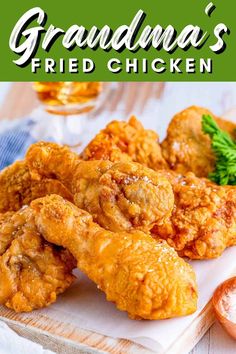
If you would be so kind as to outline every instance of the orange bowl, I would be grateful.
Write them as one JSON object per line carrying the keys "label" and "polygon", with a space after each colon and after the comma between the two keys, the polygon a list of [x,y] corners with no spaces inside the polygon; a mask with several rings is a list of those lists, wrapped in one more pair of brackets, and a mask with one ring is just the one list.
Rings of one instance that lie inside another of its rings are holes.
{"label": "orange bowl", "polygon": [[222,325],[232,338],[233,337],[236,341],[236,323],[231,321],[226,317],[227,315],[227,310],[223,308],[222,301],[223,297],[227,296],[227,292],[228,293],[233,290],[236,289],[236,276],[227,280],[220,285],[218,286],[213,295],[212,302],[216,315],[217,318]]}

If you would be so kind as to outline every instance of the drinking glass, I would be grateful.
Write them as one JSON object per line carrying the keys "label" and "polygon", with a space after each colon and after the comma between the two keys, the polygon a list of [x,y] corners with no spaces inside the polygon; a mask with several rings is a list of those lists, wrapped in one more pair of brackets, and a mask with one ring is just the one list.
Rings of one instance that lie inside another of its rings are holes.
{"label": "drinking glass", "polygon": [[[33,86],[38,98],[43,105],[46,112],[55,116],[61,116],[62,122],[63,139],[62,139],[61,143],[73,147],[78,144],[90,112],[103,105],[107,95],[109,83],[95,82],[34,82]],[[71,118],[73,115],[73,123]]]}

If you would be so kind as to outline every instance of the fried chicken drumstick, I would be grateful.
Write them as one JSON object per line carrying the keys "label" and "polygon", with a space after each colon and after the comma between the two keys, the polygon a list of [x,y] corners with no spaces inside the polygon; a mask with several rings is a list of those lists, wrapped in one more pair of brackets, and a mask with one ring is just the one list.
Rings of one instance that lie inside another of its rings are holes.
{"label": "fried chicken drumstick", "polygon": [[113,301],[120,310],[127,311],[130,317],[136,319],[162,319],[190,314],[196,310],[197,292],[194,270],[183,259],[179,258],[176,252],[163,241],[155,241],[151,236],[139,231],[114,233],[103,229],[93,221],[92,217],[86,212],[79,209],[73,204],[56,195],[52,195],[33,201],[31,205],[35,212],[36,224],[47,241],[66,248],[77,258],[78,267],[105,292],[108,301]]}
{"label": "fried chicken drumstick", "polygon": [[[90,212],[99,224],[113,231],[127,230],[141,228],[144,232],[152,226],[152,232],[156,238],[163,238],[182,255],[195,259],[205,259],[219,257],[225,248],[236,243],[236,198],[235,187],[229,186],[218,186],[206,179],[199,178],[190,173],[185,177],[173,172],[165,170],[155,171],[136,167],[141,165],[129,164],[129,174],[122,178],[124,170],[119,170],[124,164],[115,164],[103,175],[101,167],[111,163],[104,161],[79,162],[76,154],[70,153],[68,149],[54,144],[39,143],[31,146],[27,155],[27,161],[35,177],[44,176],[48,177],[55,176],[69,188],[70,182],[72,187],[70,188],[77,206]],[[64,162],[68,164],[65,170],[60,169]],[[168,190],[171,184],[174,194],[173,200],[172,190]],[[131,166],[135,166],[131,175]],[[135,219],[133,210],[137,210]],[[147,182],[151,179],[152,183]]]}
{"label": "fried chicken drumstick", "polygon": [[167,136],[161,145],[163,155],[168,164],[171,169],[179,173],[184,174],[190,171],[194,172],[195,175],[199,177],[207,177],[209,173],[214,170],[215,162],[215,156],[211,148],[211,142],[209,136],[203,133],[202,128],[202,115],[208,115],[212,116],[222,130],[223,129],[235,137],[235,131],[236,127],[235,123],[227,121],[215,116],[209,110],[196,106],[192,106],[174,116],[174,117],[170,123],[167,132]]}
{"label": "fried chicken drumstick", "polygon": [[172,189],[170,184],[165,176],[146,167],[136,163],[130,162],[113,163],[109,161],[81,161],[76,154],[72,152],[67,148],[56,144],[40,142],[31,146],[27,154],[26,159],[31,172],[32,177],[40,181],[41,178],[56,178],[68,188],[73,195],[75,204],[80,208],[85,210],[92,214],[94,218],[101,226],[112,231],[130,230],[135,228],[144,231],[148,231],[156,224],[162,224],[170,215],[173,208],[174,201]]}
{"label": "fried chicken drumstick", "polygon": [[159,143],[159,137],[153,130],[145,130],[140,122],[135,117],[131,117],[128,122],[120,121],[114,121],[108,124],[106,128],[99,133],[89,144],[85,149],[81,155],[83,160],[109,160],[113,162],[119,161],[126,162],[138,162],[146,166],[155,170],[165,168],[167,168],[167,164],[163,157]]}
{"label": "fried chicken drumstick", "polygon": [[75,261],[72,255],[68,251],[50,244],[42,238],[39,229],[36,225],[32,208],[27,207],[17,212],[9,212],[0,216],[0,303],[17,312],[27,312],[47,306],[56,301],[57,295],[65,291],[72,283],[74,279],[72,271],[75,266]]}
{"label": "fried chicken drumstick", "polygon": [[25,161],[17,161],[11,165],[0,172],[0,214],[9,211],[15,211],[19,210],[22,206],[27,205],[33,200],[39,197],[54,193],[60,195],[69,200],[72,200],[72,196],[62,183],[58,180],[45,178],[38,181],[33,180],[30,174],[29,169]]}

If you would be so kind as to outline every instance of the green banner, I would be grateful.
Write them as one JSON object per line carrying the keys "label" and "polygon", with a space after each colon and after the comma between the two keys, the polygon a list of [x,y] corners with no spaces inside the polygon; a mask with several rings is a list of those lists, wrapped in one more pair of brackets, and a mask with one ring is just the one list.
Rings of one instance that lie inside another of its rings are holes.
{"label": "green banner", "polygon": [[236,48],[236,28],[235,13],[236,5],[235,0],[181,0],[177,1],[169,0],[121,0],[116,2],[108,0],[92,1],[70,0],[66,1],[52,0],[42,1],[26,0],[22,1],[6,1],[1,6],[1,29],[0,34],[1,56],[0,77],[2,81],[236,81],[235,60]]}

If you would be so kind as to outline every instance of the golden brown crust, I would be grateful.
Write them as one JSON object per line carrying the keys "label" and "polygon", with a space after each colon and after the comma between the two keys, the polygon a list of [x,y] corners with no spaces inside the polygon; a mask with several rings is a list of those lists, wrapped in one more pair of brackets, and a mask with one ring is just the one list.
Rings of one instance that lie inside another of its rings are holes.
{"label": "golden brown crust", "polygon": [[176,252],[163,241],[155,241],[148,235],[140,231],[117,233],[106,231],[93,222],[92,217],[86,212],[79,209],[59,196],[52,195],[34,201],[30,204],[35,211],[36,222],[42,233],[48,241],[67,248],[77,260],[79,268],[105,292],[108,300],[114,302],[120,310],[127,311],[131,318],[142,319],[162,319],[190,314],[196,310],[197,300],[197,291],[195,275],[191,267],[183,259],[179,258]]}
{"label": "golden brown crust", "polygon": [[19,210],[22,206],[27,205],[34,199],[41,197],[46,195],[55,193],[61,195],[68,200],[72,200],[72,196],[71,194],[60,181],[47,178],[36,181],[32,179],[26,161],[17,161],[11,165],[0,172],[0,213],[3,213],[7,211],[15,211]]}
{"label": "golden brown crust", "polygon": [[[117,231],[137,229],[144,231],[149,231],[155,223],[163,224],[171,213],[174,203],[174,199],[172,189],[170,184],[166,178],[158,172],[155,172],[139,164],[133,163],[117,163],[113,164],[101,161],[86,161],[80,163],[75,172],[75,176],[73,186],[74,202],[80,208],[84,209],[93,215],[94,219],[103,227],[112,231]],[[103,167],[106,163],[106,168]]]}
{"label": "golden brown crust", "polygon": [[[43,177],[60,180],[64,186],[70,186],[74,171],[80,160],[78,155],[74,153],[66,146],[61,145],[54,143],[48,143],[42,141],[31,145],[28,151],[26,156],[27,164],[30,169],[30,173],[33,180],[42,180],[42,176]],[[55,163],[57,163],[56,170],[57,168],[57,176],[52,172],[55,168]]]}
{"label": "golden brown crust", "polygon": [[0,303],[3,304],[17,312],[27,312],[47,306],[54,302],[59,294],[63,292],[70,286],[74,279],[72,271],[75,266],[75,261],[71,254],[67,251],[46,242],[41,236],[35,224],[33,211],[29,206],[17,212],[1,215],[0,238]]}
{"label": "golden brown crust", "polygon": [[230,186],[218,186],[206,179],[197,177],[192,173],[188,173],[185,177],[174,172],[162,171],[171,183],[173,188],[175,199],[174,208],[171,216],[167,222],[160,226],[156,225],[152,231],[156,237],[160,237],[166,239],[168,243],[176,249],[181,256],[186,256],[193,259],[206,259],[218,257],[222,254],[225,248],[236,244],[236,187]]}
{"label": "golden brown crust", "polygon": [[[42,143],[32,145],[26,157],[30,170],[38,177],[47,178],[53,176],[61,182],[66,183],[66,187],[71,191],[74,197],[74,201],[77,206],[90,212],[98,223],[105,228],[114,231],[129,230],[134,228],[146,231],[150,230],[155,223],[162,224],[172,211],[174,200],[171,186],[167,179],[159,173],[139,164],[132,162],[127,162],[113,163],[109,161],[79,161],[76,154],[58,145],[49,143]],[[62,168],[65,160],[66,173]]]}
{"label": "golden brown crust", "polygon": [[[74,201],[78,207],[86,210],[92,214],[95,221],[105,228],[114,231],[138,229],[146,232],[153,228],[152,232],[159,237],[166,239],[181,254],[190,258],[205,259],[217,257],[221,255],[225,248],[236,242],[235,227],[236,208],[235,203],[235,187],[217,186],[208,180],[199,178],[190,173],[185,177],[167,170],[153,171],[139,164],[131,163],[112,163],[108,161],[86,161],[73,164],[69,188],[74,196]],[[61,179],[61,170],[57,166],[61,163],[56,158],[52,148],[48,150],[54,157],[54,163],[46,163],[51,159],[48,155],[41,154],[37,146],[34,151],[34,144],[30,150],[34,168],[37,170],[37,165],[41,166],[46,177],[52,175]],[[227,209],[231,218],[227,217],[227,224],[225,216]],[[63,160],[62,153],[59,154]],[[51,170],[47,171],[49,165]]]}
{"label": "golden brown crust", "polygon": [[184,174],[190,171],[195,173],[196,176],[201,177],[207,177],[209,173],[214,169],[215,163],[215,157],[211,149],[211,144],[209,136],[203,133],[201,123],[203,114],[210,115],[214,118],[221,128],[233,135],[236,127],[234,123],[222,119],[217,117],[207,109],[195,106],[192,106],[175,115],[169,125],[166,138],[161,144],[163,156],[168,163],[171,169],[179,173]]}
{"label": "golden brown crust", "polygon": [[162,155],[159,143],[159,137],[153,130],[145,130],[140,122],[135,117],[131,117],[128,122],[120,121],[114,121],[108,124],[106,128],[99,133],[94,138],[85,149],[81,155],[83,160],[109,160],[113,162],[123,161],[124,162],[138,162],[146,166],[155,170],[166,168],[167,165]]}

